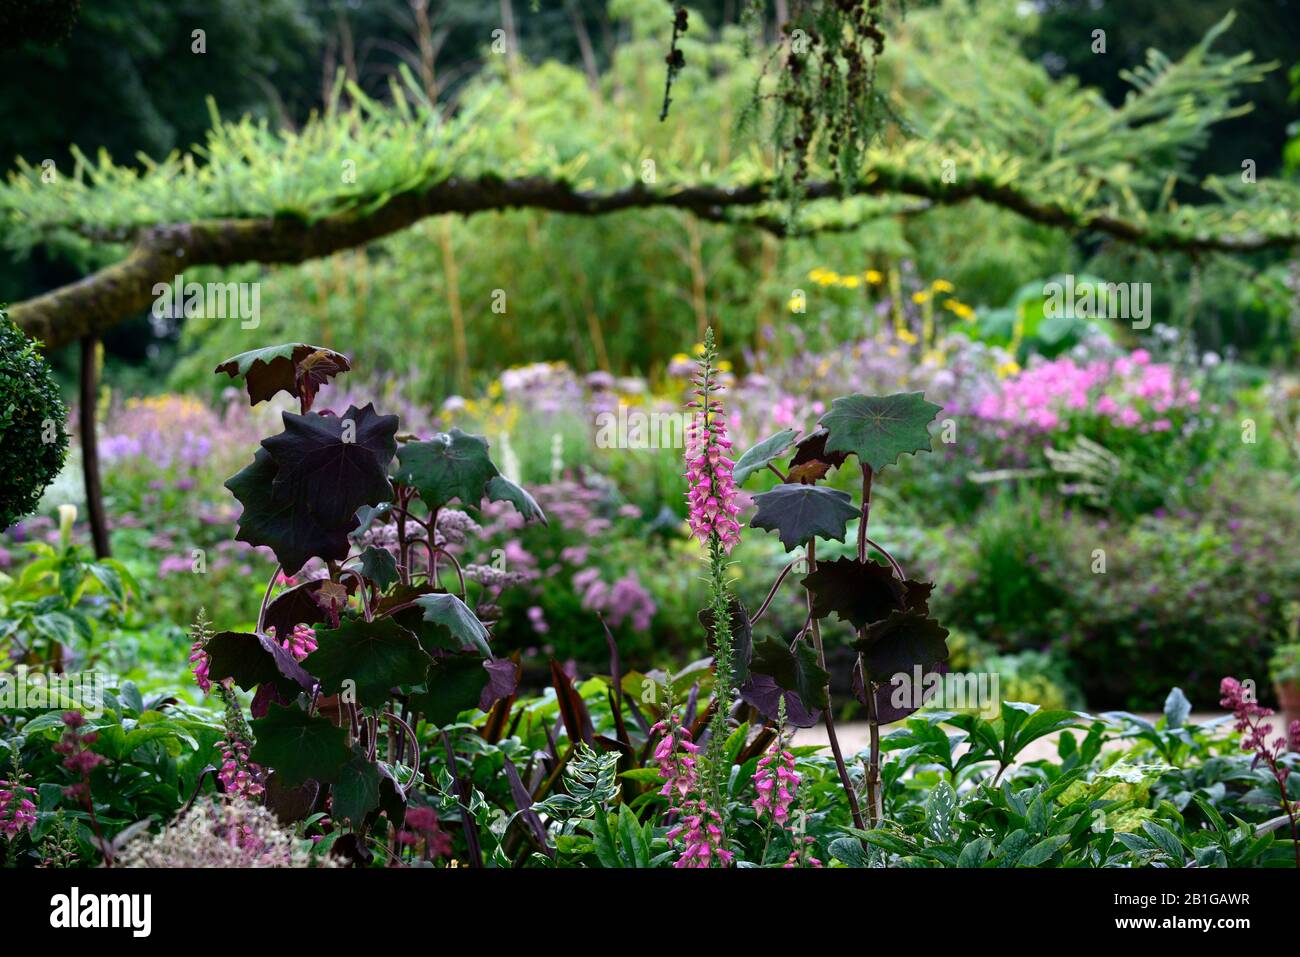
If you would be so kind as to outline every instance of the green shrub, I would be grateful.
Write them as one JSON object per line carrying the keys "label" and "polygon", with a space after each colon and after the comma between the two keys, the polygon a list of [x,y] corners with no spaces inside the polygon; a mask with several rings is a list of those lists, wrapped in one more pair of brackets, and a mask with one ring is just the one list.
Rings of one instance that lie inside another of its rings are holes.
{"label": "green shrub", "polygon": [[45,488],[60,471],[69,441],[63,425],[67,414],[49,368],[30,340],[0,310],[0,477],[0,531],[35,508]]}

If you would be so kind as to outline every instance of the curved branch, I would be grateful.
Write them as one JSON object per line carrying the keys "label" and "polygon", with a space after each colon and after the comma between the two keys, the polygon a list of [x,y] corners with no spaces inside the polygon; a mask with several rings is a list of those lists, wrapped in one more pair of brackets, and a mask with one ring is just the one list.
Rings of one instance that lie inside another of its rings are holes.
{"label": "curved branch", "polygon": [[[708,220],[723,219],[727,209],[758,206],[772,199],[772,183],[764,181],[735,187],[700,185],[654,190],[642,183],[609,192],[579,191],[566,182],[538,177],[507,179],[485,176],[473,179],[449,178],[424,189],[396,195],[377,207],[365,207],[311,221],[295,217],[214,220],[151,226],[135,234],[132,249],[125,258],[76,282],[12,306],[9,316],[30,336],[56,349],[87,335],[96,335],[149,308],[156,298],[155,284],[169,283],[187,267],[203,265],[226,266],[247,262],[298,263],[362,245],[435,215],[526,208],[588,216],[652,207],[686,210]],[[1155,250],[1242,252],[1300,244],[1300,230],[1272,233],[1193,234],[1036,200],[1016,187],[979,180],[944,184],[899,167],[871,169],[850,192],[865,195],[896,193],[928,199],[936,205],[955,205],[975,198],[1012,211],[1030,220],[1066,229],[1093,230]],[[845,191],[838,182],[809,182],[804,191],[805,200],[844,198]],[[760,218],[758,224],[784,235],[784,230]]]}

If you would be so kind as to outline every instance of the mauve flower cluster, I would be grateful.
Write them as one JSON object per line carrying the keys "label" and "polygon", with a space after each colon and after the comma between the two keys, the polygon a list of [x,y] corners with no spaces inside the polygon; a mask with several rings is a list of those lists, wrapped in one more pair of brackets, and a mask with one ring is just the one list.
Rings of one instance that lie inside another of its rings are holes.
{"label": "mauve flower cluster", "polygon": [[1279,735],[1270,742],[1268,738],[1269,729],[1260,719],[1271,717],[1274,713],[1272,709],[1258,704],[1251,693],[1234,677],[1224,677],[1221,682],[1221,706],[1233,710],[1235,719],[1235,730],[1244,735],[1241,745],[1243,750],[1254,751],[1256,755],[1254,764],[1264,761],[1272,767],[1284,794],[1286,780],[1289,775],[1289,769],[1277,763],[1290,748],[1300,748],[1300,721],[1291,722],[1286,735]]}
{"label": "mauve flower cluster", "polygon": [[[602,560],[602,542],[609,539],[615,520],[640,518],[640,512],[634,507],[619,504],[611,495],[611,489],[594,478],[590,481],[567,478],[529,488],[548,517],[549,526],[526,526],[521,515],[507,503],[485,503],[480,537],[452,550],[465,563],[465,553],[473,548],[501,559],[508,574],[501,577],[501,584],[540,589],[542,580],[566,574],[584,609],[600,613],[613,628],[626,623],[639,632],[649,629],[658,606],[633,569],[616,577],[612,583],[605,578],[610,565]],[[541,608],[529,613],[529,620],[538,635],[550,631]]]}
{"label": "mauve flower cluster", "polygon": [[726,420],[719,405],[706,414],[701,409],[687,429],[685,458],[687,467],[685,474],[688,484],[688,522],[693,536],[706,545],[712,537],[716,536],[724,552],[729,553],[739,539],[740,527],[736,517],[741,510],[736,500],[736,486],[733,475],[734,462],[730,457],[731,442],[727,439]]}
{"label": "mauve flower cluster", "polygon": [[20,781],[0,780],[0,831],[10,843],[24,830],[31,831],[37,820],[35,813],[36,808],[32,799],[37,795],[33,788],[22,785]]}
{"label": "mauve flower cluster", "polygon": [[974,414],[980,419],[998,425],[997,437],[1006,437],[1017,428],[1047,433],[1068,426],[1073,419],[1085,417],[1101,418],[1116,427],[1139,432],[1164,432],[1174,428],[1174,415],[1197,410],[1201,394],[1169,364],[1153,363],[1148,352],[1140,349],[1127,356],[1082,362],[1068,356],[1049,361],[1039,361],[987,394],[974,406]]}
{"label": "mauve flower cluster", "polygon": [[239,796],[250,800],[259,797],[264,791],[262,768],[249,760],[249,746],[245,742],[238,740],[217,742],[222,751],[222,763],[218,771],[218,778],[225,794]]}
{"label": "mauve flower cluster", "polygon": [[674,866],[678,868],[709,868],[715,860],[726,866],[732,862],[734,854],[723,846],[720,815],[699,795],[692,797],[699,783],[695,757],[699,749],[691,740],[690,732],[681,725],[679,716],[671,711],[667,719],[659,722],[652,729],[651,734],[663,734],[653,754],[664,783],[659,793],[670,800],[668,812],[679,819],[667,832],[666,837],[671,847],[681,844],[682,852]]}
{"label": "mauve flower cluster", "polygon": [[91,799],[89,778],[91,771],[103,762],[105,758],[89,749],[98,739],[98,733],[93,731],[83,733],[79,730],[85,725],[85,717],[77,711],[68,711],[61,715],[65,730],[58,743],[53,745],[52,751],[63,756],[62,766],[77,777],[78,781],[64,789],[65,796],[88,805]]}
{"label": "mauve flower cluster", "polygon": [[450,856],[452,848],[451,836],[441,829],[439,819],[435,810],[429,807],[417,806],[407,808],[403,828],[397,832],[396,839],[399,844],[414,848],[425,859]]}
{"label": "mauve flower cluster", "polygon": [[774,823],[784,826],[790,817],[790,809],[794,802],[800,778],[795,769],[793,754],[779,745],[779,740],[774,742],[767,754],[759,760],[753,779],[757,795],[753,805],[758,820],[762,820],[765,815],[770,817]]}
{"label": "mauve flower cluster", "polygon": [[656,610],[655,602],[649,592],[641,583],[635,571],[629,571],[614,581],[612,585],[602,580],[600,569],[596,567],[587,567],[573,576],[573,588],[581,597],[582,607],[600,613],[613,628],[628,620],[635,631],[644,631],[649,629]]}

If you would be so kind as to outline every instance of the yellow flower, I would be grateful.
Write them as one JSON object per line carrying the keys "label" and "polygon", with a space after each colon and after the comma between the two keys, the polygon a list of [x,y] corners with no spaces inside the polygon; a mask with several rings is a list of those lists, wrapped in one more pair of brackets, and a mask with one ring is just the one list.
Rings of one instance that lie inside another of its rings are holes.
{"label": "yellow flower", "polygon": [[911,297],[913,302],[920,304],[925,303],[930,297],[928,292],[922,291],[914,292]]}
{"label": "yellow flower", "polygon": [[803,297],[799,296],[791,296],[787,303],[787,307],[790,312],[800,312],[805,308],[806,303]]}
{"label": "yellow flower", "polygon": [[487,392],[488,396],[494,398],[501,396],[503,392],[503,388],[499,380],[494,380],[488,387]]}
{"label": "yellow flower", "polygon": [[689,356],[684,353],[679,352],[673,356],[671,361],[674,363],[683,363],[691,361]]}
{"label": "yellow flower", "polygon": [[864,275],[868,283],[875,285],[879,285],[884,279],[883,274],[873,269],[871,270],[866,270]]}
{"label": "yellow flower", "polygon": [[996,374],[1001,378],[1005,378],[1009,376],[1015,375],[1021,371],[1019,364],[1013,360],[997,365]]}
{"label": "yellow flower", "polygon": [[720,360],[717,364],[718,371],[726,373],[732,370],[732,363],[728,360]]}
{"label": "yellow flower", "polygon": [[847,275],[839,278],[839,284],[846,288],[856,288],[860,283],[860,279],[855,275]]}
{"label": "yellow flower", "polygon": [[705,352],[705,348],[703,343],[696,343],[693,349],[694,355],[698,357],[703,356]]}
{"label": "yellow flower", "polygon": [[834,284],[840,280],[840,276],[837,272],[821,267],[812,270],[808,273],[809,278],[821,286],[826,286]]}
{"label": "yellow flower", "polygon": [[914,345],[919,341],[917,336],[907,328],[900,328],[897,332],[897,337],[902,341],[910,345]]}
{"label": "yellow flower", "polygon": [[942,279],[938,279],[933,282],[931,288],[937,292],[953,292],[955,287],[949,281]]}

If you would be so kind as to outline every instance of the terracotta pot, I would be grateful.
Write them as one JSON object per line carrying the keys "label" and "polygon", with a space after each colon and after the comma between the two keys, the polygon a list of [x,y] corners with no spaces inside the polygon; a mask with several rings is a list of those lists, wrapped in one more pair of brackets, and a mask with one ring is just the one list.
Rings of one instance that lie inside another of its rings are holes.
{"label": "terracotta pot", "polygon": [[1275,682],[1275,687],[1281,709],[1284,714],[1287,728],[1292,722],[1300,721],[1300,681],[1294,681],[1284,682]]}

